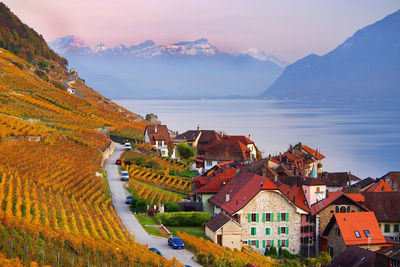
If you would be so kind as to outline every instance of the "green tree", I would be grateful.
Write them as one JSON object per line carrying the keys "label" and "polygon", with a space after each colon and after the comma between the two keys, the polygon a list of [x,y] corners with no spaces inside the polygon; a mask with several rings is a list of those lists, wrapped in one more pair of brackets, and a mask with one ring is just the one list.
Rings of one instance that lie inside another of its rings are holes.
{"label": "green tree", "polygon": [[141,213],[146,212],[147,210],[147,204],[148,206],[147,200],[143,199],[139,199],[136,203],[135,210],[136,212]]}
{"label": "green tree", "polygon": [[167,202],[166,204],[165,202],[164,210],[165,208],[165,212],[178,212],[180,209],[179,205],[178,205],[175,203],[171,202]]}
{"label": "green tree", "polygon": [[167,146],[168,150],[168,156],[171,157],[173,153],[174,149],[174,143],[171,141],[170,141]]}
{"label": "green tree", "polygon": [[137,201],[140,199],[138,195],[135,193],[133,194],[132,195],[132,201],[130,205],[130,210],[133,212],[135,212],[136,206]]}
{"label": "green tree", "polygon": [[185,143],[180,143],[177,145],[177,149],[179,153],[180,157],[181,157],[186,160],[190,159],[189,158],[194,156],[194,152],[193,147],[192,147]]}

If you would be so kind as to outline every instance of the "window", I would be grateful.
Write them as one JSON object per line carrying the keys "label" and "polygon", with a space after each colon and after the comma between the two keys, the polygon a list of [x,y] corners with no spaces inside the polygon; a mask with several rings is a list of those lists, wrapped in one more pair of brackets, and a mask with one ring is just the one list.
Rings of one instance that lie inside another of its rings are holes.
{"label": "window", "polygon": [[278,222],[283,221],[289,221],[289,213],[287,213],[281,212],[283,213],[278,213]]}
{"label": "window", "polygon": [[354,231],[355,235],[357,238],[361,238],[361,236],[359,232],[360,231]]}
{"label": "window", "polygon": [[366,237],[369,238],[371,237],[369,230],[363,230]]}
{"label": "window", "polygon": [[301,237],[301,244],[308,244],[312,243],[311,240],[311,238],[307,236],[305,237]]}
{"label": "window", "polygon": [[273,246],[273,240],[263,240],[263,248],[268,247],[269,248]]}
{"label": "window", "polygon": [[317,187],[316,190],[316,192],[320,192],[320,187]]}
{"label": "window", "polygon": [[278,240],[278,247],[282,247],[283,248],[288,247],[288,240],[286,239],[281,239],[283,240]]}
{"label": "window", "polygon": [[336,226],[335,231],[336,236],[340,237],[341,236],[340,231],[341,230],[337,227]]}
{"label": "window", "polygon": [[268,227],[266,229],[266,235],[270,235],[271,233],[271,229],[272,228]]}
{"label": "window", "polygon": [[248,216],[248,222],[258,222],[259,220],[259,214],[257,213],[249,213]]}
{"label": "window", "polygon": [[346,207],[345,206],[341,206],[340,209],[340,211],[338,212],[342,213],[346,213]]}
{"label": "window", "polygon": [[285,226],[283,227],[278,227],[278,232],[279,236],[281,234],[288,234],[289,232],[289,228]]}
{"label": "window", "polygon": [[212,161],[207,161],[207,166],[212,166]]}
{"label": "window", "polygon": [[258,249],[259,245],[259,241],[257,240],[249,240],[249,245],[252,246],[257,247]]}
{"label": "window", "polygon": [[256,235],[256,227],[251,227],[251,235]]}
{"label": "window", "polygon": [[263,216],[263,222],[273,222],[273,213],[264,213]]}
{"label": "window", "polygon": [[399,228],[399,224],[395,224],[394,227],[394,232],[397,233],[400,231]]}
{"label": "window", "polygon": [[247,245],[248,243],[248,241],[246,240],[242,240],[242,244]]}
{"label": "window", "polygon": [[384,232],[386,233],[390,233],[390,227],[391,229],[390,224],[385,224],[384,227]]}

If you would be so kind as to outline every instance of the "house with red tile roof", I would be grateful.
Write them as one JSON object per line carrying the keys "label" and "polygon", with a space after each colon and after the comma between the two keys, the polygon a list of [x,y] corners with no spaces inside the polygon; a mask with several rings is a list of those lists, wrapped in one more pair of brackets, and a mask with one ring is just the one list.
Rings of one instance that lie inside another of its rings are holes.
{"label": "house with red tile roof", "polygon": [[385,239],[381,232],[377,221],[374,212],[352,212],[350,213],[335,213],[332,217],[322,234],[323,240],[322,245],[333,257],[338,255],[348,247],[355,246],[367,249],[373,251],[379,250],[379,249],[387,244]]}
{"label": "house with red tile roof", "polygon": [[205,149],[205,153],[202,157],[204,164],[202,167],[204,171],[206,171],[212,168],[218,164],[222,162],[233,161],[239,163],[250,163],[251,161],[250,149],[240,141],[236,140],[222,139],[223,140],[218,140],[209,145]]}
{"label": "house with red tile roof", "polygon": [[392,188],[390,188],[384,180],[378,180],[378,181],[366,190],[366,192],[393,192]]}
{"label": "house with red tile roof", "polygon": [[392,239],[396,241],[400,242],[400,206],[399,208],[400,200],[400,192],[362,192],[363,199],[360,203],[375,213],[376,218],[379,224],[381,230],[384,236]]}
{"label": "house with red tile roof", "polygon": [[241,242],[257,250],[261,253],[264,253],[266,247],[280,247],[287,250],[291,253],[296,254],[300,252],[301,215],[308,212],[294,204],[279,188],[275,183],[266,178],[250,172],[243,172],[233,179],[219,191],[219,192],[208,201],[214,205],[214,210],[216,214],[223,212],[229,215],[237,221],[242,227],[241,238]]}
{"label": "house with red tile roof", "polygon": [[167,145],[170,140],[169,136],[169,132],[167,126],[165,125],[148,125],[145,130],[145,142],[149,143],[159,152],[162,157],[164,157],[168,156],[168,149]]}
{"label": "house with red tile roof", "polygon": [[338,191],[351,186],[362,180],[349,172],[323,172],[321,177],[322,181],[326,184],[327,188],[327,190],[331,192],[336,191]]}
{"label": "house with red tile roof", "polygon": [[242,143],[248,147],[250,151],[250,156],[252,161],[255,161],[257,158],[257,150],[255,144],[251,139],[250,141],[250,134],[249,137],[243,136],[230,135],[226,135],[222,138],[230,140],[236,140]]}
{"label": "house with red tile roof", "polygon": [[321,179],[317,178],[309,178],[302,182],[302,187],[308,203],[308,205],[311,205],[325,198],[326,198],[326,186],[324,182]]}
{"label": "house with red tile roof", "polygon": [[205,235],[210,238],[213,242],[218,244],[224,247],[228,247],[232,249],[241,249],[241,236],[242,226],[235,220],[224,212],[222,212],[212,217],[210,221],[205,224]]}
{"label": "house with red tile roof", "polygon": [[210,198],[220,191],[222,187],[226,185],[229,181],[237,175],[237,169],[233,167],[226,166],[226,167],[218,171],[213,172],[213,173],[206,177],[198,177],[194,178],[195,190],[189,194],[197,201],[203,202],[203,211],[210,213],[210,215],[214,215],[213,205],[207,201]]}
{"label": "house with red tile roof", "polygon": [[393,171],[386,174],[379,179],[381,179],[385,180],[386,183],[395,191],[400,192],[400,172],[398,171]]}

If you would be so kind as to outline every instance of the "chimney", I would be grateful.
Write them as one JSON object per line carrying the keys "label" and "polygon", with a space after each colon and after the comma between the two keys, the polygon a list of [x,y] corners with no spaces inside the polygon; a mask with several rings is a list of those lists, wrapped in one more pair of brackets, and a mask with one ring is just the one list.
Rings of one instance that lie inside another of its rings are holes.
{"label": "chimney", "polygon": [[230,195],[228,192],[226,195],[226,202],[229,202],[230,200]]}
{"label": "chimney", "polygon": [[155,125],[155,129],[154,132],[157,133],[157,125]]}
{"label": "chimney", "polygon": [[251,135],[249,133],[248,138],[250,141],[251,139]]}
{"label": "chimney", "polygon": [[197,131],[199,131],[200,127],[199,129],[199,124],[197,127]]}

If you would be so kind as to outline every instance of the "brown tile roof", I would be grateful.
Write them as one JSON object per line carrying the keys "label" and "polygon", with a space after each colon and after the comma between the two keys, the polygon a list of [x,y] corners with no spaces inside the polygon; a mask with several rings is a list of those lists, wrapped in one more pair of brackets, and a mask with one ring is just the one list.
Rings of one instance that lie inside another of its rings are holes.
{"label": "brown tile roof", "polygon": [[381,248],[380,250],[375,251],[376,253],[384,256],[390,259],[397,260],[395,261],[400,261],[400,244],[396,244],[396,245],[388,247]]}
{"label": "brown tile roof", "polygon": [[384,180],[380,180],[366,190],[366,192],[393,192],[392,188],[389,187]]}
{"label": "brown tile roof", "polygon": [[189,130],[184,133],[177,135],[174,139],[174,141],[185,140],[187,142],[194,142],[197,138],[200,133],[200,131],[198,130]]}
{"label": "brown tile roof", "polygon": [[[233,178],[229,183],[228,183],[215,195],[208,200],[211,203],[219,207],[228,213],[228,214],[232,215],[241,209],[252,199],[256,196],[267,179],[256,174],[249,172],[244,172]],[[226,203],[226,194],[230,194],[230,200]]]}
{"label": "brown tile roof", "polygon": [[279,190],[291,201],[298,207],[308,212],[310,211],[303,189],[300,187],[294,186],[290,186],[283,184],[279,185]]}
{"label": "brown tile roof", "polygon": [[340,187],[347,186],[349,182],[354,181],[360,181],[361,179],[357,177],[350,173],[344,172],[336,172],[330,173],[325,171],[322,175],[322,179],[327,186],[338,187]]}
{"label": "brown tile roof", "polygon": [[[269,167],[268,166],[268,159],[261,159],[259,160],[258,160],[252,164],[245,167],[240,170],[241,171],[250,171],[255,173],[261,176],[264,176],[268,178],[273,180],[278,174],[272,169]],[[264,172],[265,170],[265,174]]]}
{"label": "brown tile roof", "polygon": [[207,145],[211,144],[216,141],[221,139],[220,135],[217,132],[213,130],[200,130],[201,134],[199,141],[199,144],[202,145]]}
{"label": "brown tile roof", "polygon": [[361,189],[365,188],[365,187],[369,186],[373,183],[375,183],[375,179],[374,179],[370,177],[363,179],[356,183],[351,186],[352,187],[359,187]]}
{"label": "brown tile roof", "polygon": [[206,147],[205,151],[204,160],[224,161],[228,161],[232,160],[238,162],[244,162],[250,160],[250,152],[249,148],[242,143],[236,140],[228,140],[224,139],[222,140],[218,140]]}
{"label": "brown tile roof", "polygon": [[212,217],[205,225],[206,226],[212,230],[214,232],[218,231],[218,230],[231,220],[236,223],[238,223],[234,220],[228,215],[223,212],[220,213]]}
{"label": "brown tile roof", "polygon": [[312,186],[325,185],[325,184],[321,179],[315,178],[309,178],[304,181],[303,182],[304,185]]}
{"label": "brown tile roof", "polygon": [[375,266],[375,252],[355,246],[350,246],[344,251],[333,259],[331,263],[330,262],[329,267],[342,267],[346,266],[353,267],[371,267]]}
{"label": "brown tile roof", "polygon": [[376,217],[379,222],[400,222],[400,207],[399,209],[400,192],[362,192],[361,194],[363,195],[365,200],[361,203],[369,209],[375,212]]}
{"label": "brown tile roof", "polygon": [[[329,232],[332,228],[336,221],[340,231],[343,239],[346,246],[354,245],[381,244],[385,244],[386,241],[382,233],[375,216],[374,212],[352,212],[348,213],[334,213],[330,221],[324,231],[322,235],[327,236]],[[370,235],[369,239],[364,230],[368,230]],[[358,239],[356,236],[355,231],[359,232],[360,236]]]}
{"label": "brown tile roof", "polygon": [[235,140],[237,140],[241,142],[245,145],[254,144],[254,142],[250,140],[250,139],[245,136],[226,135],[222,138],[224,139]]}
{"label": "brown tile roof", "polygon": [[155,141],[168,141],[169,139],[168,129],[166,125],[148,125],[146,128],[146,130],[152,145],[155,145]]}
{"label": "brown tile roof", "polygon": [[389,172],[380,178],[388,177],[391,177],[393,179],[400,180],[400,172],[396,171],[391,171],[393,172]]}

